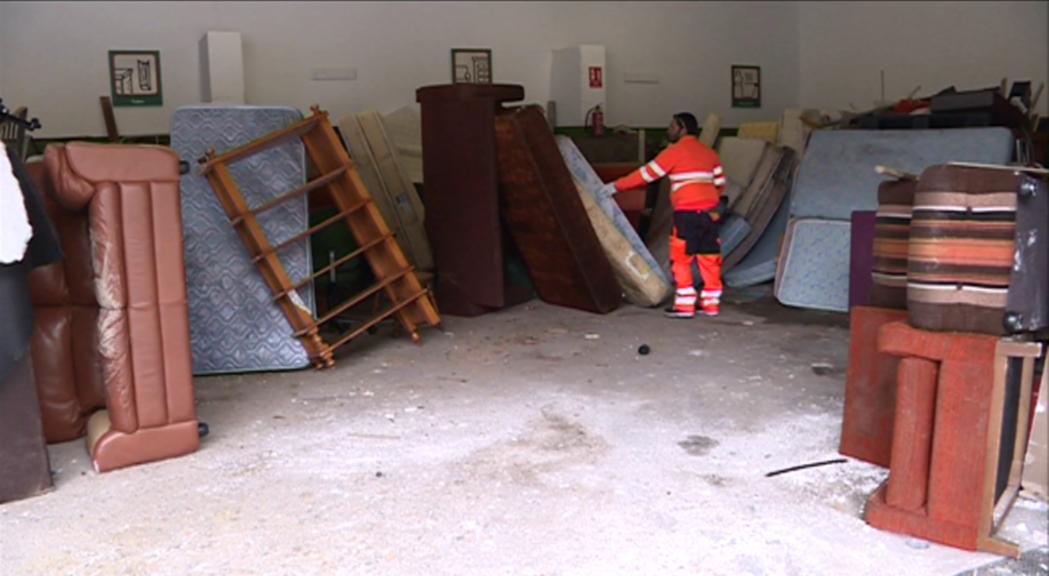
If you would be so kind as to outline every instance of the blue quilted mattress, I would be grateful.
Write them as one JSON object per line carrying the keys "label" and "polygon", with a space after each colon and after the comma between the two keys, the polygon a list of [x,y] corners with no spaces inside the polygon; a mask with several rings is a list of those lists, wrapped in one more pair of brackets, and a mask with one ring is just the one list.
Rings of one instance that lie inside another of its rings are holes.
{"label": "blue quilted mattress", "polygon": [[782,240],[787,228],[789,209],[789,199],[785,199],[780,205],[773,218],[756,244],[740,262],[724,273],[723,280],[728,287],[738,288],[752,286],[772,281],[776,275],[778,257]]}
{"label": "blue quilted mattress", "polygon": [[560,134],[556,139],[560,152],[571,174],[587,191],[591,192],[594,199],[603,212],[612,220],[618,230],[627,240],[633,249],[640,255],[655,274],[659,277],[660,281],[670,286],[671,282],[664,269],[654,258],[623,213],[619,206],[611,196],[602,192],[605,185],[571,139]]}
{"label": "blue quilted mattress", "polygon": [[877,189],[883,178],[875,172],[875,166],[880,164],[918,175],[928,166],[956,161],[1003,164],[1011,159],[1014,147],[1012,134],[1007,128],[993,127],[940,130],[818,130],[813,132],[800,167],[791,201],[790,217],[795,218],[818,218],[848,221],[855,210],[877,210]]}
{"label": "blue quilted mattress", "polygon": [[[198,173],[197,160],[211,148],[221,153],[303,119],[301,113],[294,108],[193,106],[177,109],[172,118],[171,145],[181,159],[190,163],[191,171],[181,177],[181,201],[193,371],[195,375],[306,368],[311,363],[281,310],[273,303],[272,296],[205,178]],[[306,177],[304,149],[296,139],[231,165],[231,173],[251,207],[303,185]],[[286,202],[258,217],[272,245],[308,229],[308,211],[305,197]],[[283,249],[279,256],[293,281],[309,276],[312,268],[308,240]],[[308,286],[298,292],[303,305],[314,311],[313,290]]]}

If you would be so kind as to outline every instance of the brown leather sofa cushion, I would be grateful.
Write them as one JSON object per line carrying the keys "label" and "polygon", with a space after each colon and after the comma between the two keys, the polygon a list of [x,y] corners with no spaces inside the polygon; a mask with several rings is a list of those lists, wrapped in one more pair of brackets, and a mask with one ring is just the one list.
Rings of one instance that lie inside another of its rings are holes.
{"label": "brown leather sofa cushion", "polygon": [[93,276],[86,212],[71,212],[61,207],[55,199],[43,162],[27,164],[27,170],[44,198],[48,214],[58,234],[64,256],[62,261],[34,270],[29,277],[31,296],[34,308],[35,329],[32,341],[34,367],[45,437],[51,443],[73,440],[83,435],[87,418],[91,412],[105,406],[105,396],[97,350],[97,329],[98,305],[94,295]]}
{"label": "brown leather sofa cushion", "polygon": [[[68,424],[73,413],[70,391],[58,382],[72,374],[76,382],[76,401],[80,401],[79,434],[83,434],[83,418],[100,406],[92,404],[93,394],[103,389],[105,412],[91,417],[90,447],[96,469],[102,471],[191,452],[199,446],[194,408],[180,215],[178,158],[169,148],[75,143],[48,147],[44,161],[54,200],[82,226],[59,227],[82,257],[64,266],[62,275],[52,272],[39,280],[48,286],[41,291],[43,308],[49,298],[63,303],[56,314],[46,317],[50,330],[40,330],[40,352],[58,360],[51,380],[40,380],[41,394],[53,399],[54,412]],[[86,381],[96,376],[102,381],[100,389]],[[90,301],[80,290],[90,284]]]}

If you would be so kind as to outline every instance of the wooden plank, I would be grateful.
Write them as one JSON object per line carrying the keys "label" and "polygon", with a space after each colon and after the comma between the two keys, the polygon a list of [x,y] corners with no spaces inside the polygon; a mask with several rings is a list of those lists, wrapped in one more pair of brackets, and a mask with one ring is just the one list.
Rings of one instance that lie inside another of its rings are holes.
{"label": "wooden plank", "polygon": [[988,537],[979,537],[977,544],[977,549],[996,555],[1013,558],[1019,558],[1020,554],[1019,546],[1010,542],[998,538]]}
{"label": "wooden plank", "polygon": [[1003,348],[1003,341],[999,341],[996,351],[994,362],[994,372],[989,409],[986,440],[986,457],[978,532],[988,538],[993,530],[997,471],[1000,454],[999,449],[1001,438],[1008,358]]}
{"label": "wooden plank", "polygon": [[[330,264],[316,271],[311,275],[295,284],[293,288],[296,290],[303,287],[332,270],[353,259],[359,256],[368,250],[383,242],[390,241],[393,237],[392,233],[388,235],[378,238],[354,251],[339,258]],[[284,292],[274,297],[274,300],[284,296]]]}
{"label": "wooden plank", "polygon": [[1013,459],[1009,475],[1008,486],[1019,488],[1028,442],[1028,434],[1030,409],[1034,371],[1034,358],[1028,357],[1023,360],[1020,392],[1017,417],[1016,437],[1014,443]]}
{"label": "wooden plank", "polygon": [[119,142],[120,137],[116,122],[111,98],[107,96],[100,96],[100,103],[105,123],[108,139],[112,142]]}
{"label": "wooden plank", "polygon": [[[275,207],[286,201],[305,195],[312,191],[325,186],[339,176],[347,168],[343,167],[336,171],[319,177],[292,191],[274,198],[256,207],[250,209],[249,212],[254,215],[258,215]],[[243,218],[243,214],[232,219],[232,223],[237,226]]]}
{"label": "wooden plank", "polygon": [[272,253],[275,253],[287,247],[337,223],[349,214],[365,207],[370,201],[370,199],[366,199],[350,206],[331,217],[302,232],[297,234],[266,250],[261,252],[253,257],[253,262],[257,262]]}
{"label": "wooden plank", "polygon": [[289,139],[300,137],[314,128],[320,120],[327,117],[319,112],[314,114],[299,122],[243,145],[210,158],[203,159],[201,173],[207,175],[218,164],[229,164],[280,144]]}
{"label": "wooden plank", "polygon": [[963,167],[986,169],[1011,171],[1042,175],[1049,175],[1049,169],[1044,169],[1035,167],[1002,165],[967,162],[951,162],[947,165]]}
{"label": "wooden plank", "polygon": [[[376,316],[355,330],[336,341],[331,345],[333,349],[337,348],[355,338],[392,315],[399,314],[403,309],[416,303],[417,301],[425,299],[428,293],[428,290],[421,290],[398,304],[395,305]],[[418,332],[413,329],[408,332],[414,341],[418,342],[419,338]]]}
{"label": "wooden plank", "polygon": [[407,274],[411,272],[411,269],[405,269],[400,273],[385,279],[381,282],[372,286],[367,289],[348,299],[334,308],[317,320],[316,324],[320,326],[332,320],[342,313],[359,304],[368,298],[376,294],[390,284],[398,280]]}

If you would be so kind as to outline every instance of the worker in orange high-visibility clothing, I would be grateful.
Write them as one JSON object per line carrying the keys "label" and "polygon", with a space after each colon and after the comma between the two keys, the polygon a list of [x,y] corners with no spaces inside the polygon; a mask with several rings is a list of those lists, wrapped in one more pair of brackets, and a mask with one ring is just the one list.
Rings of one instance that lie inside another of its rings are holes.
{"label": "worker in orange high-visibility clothing", "polygon": [[674,115],[668,130],[668,136],[671,144],[652,161],[614,183],[614,192],[637,188],[667,176],[671,183],[670,198],[673,209],[673,230],[670,240],[670,255],[676,287],[674,306],[666,310],[667,316],[675,318],[691,318],[695,316],[697,299],[692,272],[692,262],[696,258],[703,283],[699,297],[702,313],[712,316],[719,314],[722,290],[720,241],[718,232],[720,217],[717,210],[725,183],[725,179],[718,155],[710,148],[698,140],[699,127],[696,118],[690,113],[685,112]]}

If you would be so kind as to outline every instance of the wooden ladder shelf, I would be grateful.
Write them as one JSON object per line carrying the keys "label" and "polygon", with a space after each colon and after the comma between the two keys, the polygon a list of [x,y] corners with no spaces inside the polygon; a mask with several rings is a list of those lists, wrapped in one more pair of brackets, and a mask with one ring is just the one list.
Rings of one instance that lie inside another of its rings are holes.
{"label": "wooden ladder shelf", "polygon": [[[415,342],[420,342],[418,327],[422,325],[439,326],[441,320],[430,294],[418,279],[362,182],[354,165],[330,123],[327,113],[314,106],[311,115],[302,121],[219,155],[213,150],[200,160],[202,173],[207,179],[277,303],[289,321],[295,337],[299,338],[316,368],[327,368],[334,364],[333,351],[388,318],[395,317]],[[301,186],[256,207],[249,207],[230,172],[230,164],[295,138],[301,139],[310,160],[320,175]],[[291,280],[277,253],[289,244],[307,239],[320,231],[338,223],[344,223],[349,229],[359,248],[304,279]],[[304,304],[296,291],[322,276],[362,255],[372,270],[376,283],[340,304],[332,305],[329,312],[317,319]],[[317,191],[326,190],[337,208],[337,214],[276,245],[271,243],[256,216],[282,203]],[[348,310],[381,293],[391,304],[355,328],[334,336],[328,341],[322,338],[320,328]]]}

